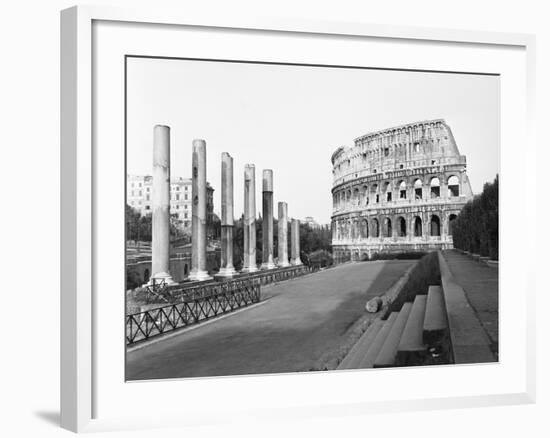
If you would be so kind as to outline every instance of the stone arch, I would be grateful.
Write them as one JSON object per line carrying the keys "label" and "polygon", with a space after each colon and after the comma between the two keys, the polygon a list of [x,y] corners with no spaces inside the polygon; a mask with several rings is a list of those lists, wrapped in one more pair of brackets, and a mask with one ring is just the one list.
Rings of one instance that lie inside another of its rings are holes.
{"label": "stone arch", "polygon": [[387,180],[384,184],[384,200],[387,202],[391,202],[392,200],[392,187],[390,182],[388,181]]}
{"label": "stone arch", "polygon": [[372,237],[379,237],[380,233],[379,224],[379,222],[377,218],[373,218],[371,222],[371,233],[370,233]]}
{"label": "stone arch", "polygon": [[435,176],[430,179],[430,198],[439,198],[440,196],[440,182],[439,177]]}
{"label": "stone arch", "polygon": [[422,229],[422,218],[421,220],[420,216],[414,216],[413,219],[413,235],[416,237],[422,237],[423,234]]}
{"label": "stone arch", "polygon": [[419,178],[418,178],[414,181],[413,185],[414,189],[414,196],[415,200],[422,200],[423,196],[422,192],[423,188],[422,180]]}
{"label": "stone arch", "polygon": [[369,191],[368,185],[364,185],[363,188],[363,205],[368,205],[369,203]]}
{"label": "stone arch", "polygon": [[455,214],[450,214],[448,220],[448,235],[452,236],[453,234],[453,230],[454,222],[457,218],[457,215]]}
{"label": "stone arch", "polygon": [[386,217],[384,220],[384,237],[392,237],[392,222],[390,217]]}
{"label": "stone arch", "polygon": [[436,237],[437,236],[441,236],[441,222],[439,216],[435,214],[433,214],[430,219],[430,236]]}
{"label": "stone arch", "polygon": [[406,222],[405,218],[403,216],[399,216],[397,220],[397,226],[398,236],[401,237],[406,237],[407,233],[407,229]]}
{"label": "stone arch", "polygon": [[372,192],[374,196],[374,200],[377,204],[379,201],[378,185],[373,183],[373,185],[371,188],[371,194]]}
{"label": "stone arch", "polygon": [[360,196],[359,193],[359,189],[357,186],[353,191],[353,204],[355,205],[359,205]]}
{"label": "stone arch", "polygon": [[368,238],[369,236],[368,223],[366,219],[362,219],[361,222],[361,237],[364,238]]}
{"label": "stone arch", "polygon": [[450,175],[447,181],[448,191],[448,196],[451,197],[456,197],[460,195],[460,183],[459,178],[455,175]]}
{"label": "stone arch", "polygon": [[407,185],[405,181],[403,180],[402,179],[399,183],[399,198],[402,199],[406,199],[407,197]]}

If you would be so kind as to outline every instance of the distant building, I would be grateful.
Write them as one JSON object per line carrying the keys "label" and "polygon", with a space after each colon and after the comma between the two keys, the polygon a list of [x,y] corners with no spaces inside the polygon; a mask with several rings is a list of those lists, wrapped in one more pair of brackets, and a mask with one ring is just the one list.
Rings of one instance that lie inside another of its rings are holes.
{"label": "distant building", "polygon": [[333,189],[332,242],[335,260],[340,261],[368,259],[375,253],[390,253],[428,251],[453,247],[453,223],[463,207],[473,196],[466,170],[466,157],[460,154],[450,127],[441,119],[404,125],[364,135],[356,139],[352,147],[339,147],[332,156],[333,174]]}
{"label": "distant building", "polygon": [[307,218],[306,216],[303,222],[313,229],[316,229],[321,227],[320,224],[315,221],[313,217],[309,216]]}
{"label": "distant building", "polygon": [[[170,214],[176,214],[184,229],[190,229],[192,221],[192,182],[190,178],[175,177],[171,179],[170,198]],[[152,195],[152,176],[148,175],[127,175],[127,204],[131,207],[140,212],[141,215],[146,215],[151,213]],[[214,208],[213,197],[214,189],[207,182],[207,221],[210,225],[214,220],[213,206]]]}

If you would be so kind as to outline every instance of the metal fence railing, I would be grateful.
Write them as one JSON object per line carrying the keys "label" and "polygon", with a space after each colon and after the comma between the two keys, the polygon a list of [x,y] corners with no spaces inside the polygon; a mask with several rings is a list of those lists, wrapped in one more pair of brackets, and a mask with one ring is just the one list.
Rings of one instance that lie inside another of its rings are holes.
{"label": "metal fence railing", "polygon": [[177,303],[156,308],[126,316],[126,344],[131,345],[144,340],[224,314],[260,301],[260,286],[258,282],[242,280],[211,285],[199,286],[182,291],[181,296],[177,297]]}

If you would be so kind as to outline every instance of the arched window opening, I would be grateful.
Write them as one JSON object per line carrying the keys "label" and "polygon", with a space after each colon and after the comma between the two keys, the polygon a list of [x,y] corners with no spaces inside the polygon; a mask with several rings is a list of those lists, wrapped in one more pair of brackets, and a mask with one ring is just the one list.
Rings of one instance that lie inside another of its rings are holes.
{"label": "arched window opening", "polygon": [[398,229],[399,237],[404,237],[407,235],[406,226],[406,222],[404,218],[403,217],[399,217],[398,220]]}
{"label": "arched window opening", "polygon": [[363,193],[364,201],[364,205],[368,205],[369,201],[369,197],[368,186],[364,185],[366,186],[363,186]]}
{"label": "arched window opening", "polygon": [[453,235],[453,231],[454,221],[456,220],[457,216],[456,214],[452,214],[449,216],[448,225],[448,234],[452,236]]}
{"label": "arched window opening", "polygon": [[415,200],[422,200],[422,182],[420,179],[416,179],[418,180],[415,180],[414,184]]}
{"label": "arched window opening", "polygon": [[430,197],[433,198],[439,198],[440,196],[440,183],[439,178],[435,177],[433,177],[430,182]]}
{"label": "arched window opening", "polygon": [[364,238],[368,238],[368,225],[366,220],[362,220],[361,223],[361,237]]}
{"label": "arched window opening", "polygon": [[434,236],[439,236],[441,235],[440,224],[440,220],[438,216],[437,215],[433,215],[431,216],[430,225],[430,235],[436,237]]}
{"label": "arched window opening", "polygon": [[449,197],[455,197],[459,196],[460,192],[459,187],[459,180],[457,176],[453,175],[448,180],[448,193]]}
{"label": "arched window opening", "polygon": [[417,237],[421,237],[422,235],[422,221],[420,217],[416,216],[414,220],[414,236]]}
{"label": "arched window opening", "polygon": [[378,189],[378,185],[376,184],[375,183],[372,187],[371,191],[374,195],[375,202],[378,203],[379,201],[379,194],[377,193]]}
{"label": "arched window opening", "polygon": [[384,222],[384,229],[385,233],[384,236],[387,237],[392,237],[392,223],[390,218],[386,218]]}
{"label": "arched window opening", "polygon": [[384,191],[386,196],[386,200],[387,202],[391,202],[392,200],[392,196],[391,187],[389,182],[386,182],[384,186]]}
{"label": "arched window opening", "polygon": [[406,199],[407,195],[406,190],[406,185],[405,181],[401,181],[399,185],[399,195],[400,199]]}
{"label": "arched window opening", "polygon": [[354,190],[354,204],[357,205],[359,204],[359,190],[360,189],[356,188]]}
{"label": "arched window opening", "polygon": [[371,226],[372,230],[371,235],[374,237],[379,237],[379,223],[377,219],[376,218],[372,220]]}

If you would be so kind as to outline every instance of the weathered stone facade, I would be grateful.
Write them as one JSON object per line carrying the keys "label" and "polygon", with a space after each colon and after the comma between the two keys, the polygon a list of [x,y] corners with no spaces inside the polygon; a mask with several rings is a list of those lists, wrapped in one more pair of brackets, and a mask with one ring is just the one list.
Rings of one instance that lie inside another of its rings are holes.
{"label": "weathered stone facade", "polygon": [[468,200],[472,198],[472,192],[466,171],[466,157],[460,154],[451,130],[443,119],[408,124],[364,135],[356,139],[353,147],[339,147],[332,156],[333,172],[333,190],[332,240],[334,261],[360,260],[378,253],[388,253],[421,251],[452,248],[452,222]]}

